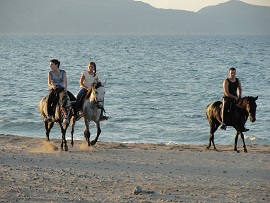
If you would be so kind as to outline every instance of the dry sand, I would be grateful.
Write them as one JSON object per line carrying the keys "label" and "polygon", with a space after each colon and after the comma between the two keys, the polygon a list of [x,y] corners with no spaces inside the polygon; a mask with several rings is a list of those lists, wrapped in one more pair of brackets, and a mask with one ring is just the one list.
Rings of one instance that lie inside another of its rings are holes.
{"label": "dry sand", "polygon": [[75,147],[69,146],[69,152],[60,151],[60,140],[52,140],[49,144],[44,139],[24,137],[9,135],[0,135],[0,202],[140,202],[144,203],[157,202],[270,202],[270,146],[247,146],[248,153],[244,153],[242,149],[239,154],[233,151],[233,146],[217,146],[219,152],[211,150],[205,151],[205,146],[193,145],[169,145],[133,144],[98,142],[95,147],[86,147],[83,141],[75,141]]}

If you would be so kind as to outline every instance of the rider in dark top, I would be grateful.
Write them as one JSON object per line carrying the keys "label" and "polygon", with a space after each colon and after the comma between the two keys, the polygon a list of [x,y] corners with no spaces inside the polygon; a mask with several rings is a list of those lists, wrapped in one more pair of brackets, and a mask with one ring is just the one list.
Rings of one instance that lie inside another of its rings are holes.
{"label": "rider in dark top", "polygon": [[[228,121],[228,112],[230,108],[231,103],[238,100],[240,98],[241,98],[242,91],[240,79],[236,78],[236,69],[234,68],[230,68],[229,71],[229,76],[228,78],[224,80],[223,85],[224,95],[223,99],[222,114],[222,122],[221,129],[227,130],[226,129],[226,124]],[[245,131],[248,131],[248,129],[245,129]]]}

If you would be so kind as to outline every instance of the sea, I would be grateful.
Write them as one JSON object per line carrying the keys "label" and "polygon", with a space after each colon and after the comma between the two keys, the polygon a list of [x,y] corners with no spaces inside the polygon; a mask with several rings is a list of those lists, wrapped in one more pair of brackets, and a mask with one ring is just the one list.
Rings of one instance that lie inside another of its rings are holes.
{"label": "sea", "polygon": [[[246,145],[270,145],[270,40],[270,36],[260,35],[127,35],[49,34],[0,34],[0,71],[0,134],[36,137],[45,139],[45,129],[38,108],[38,104],[42,97],[48,94],[47,77],[50,59],[57,59],[61,61],[60,69],[67,70],[68,88],[75,96],[78,92],[80,76],[83,70],[87,70],[88,61],[94,61],[97,66],[97,73],[101,81],[106,82],[105,109],[109,120],[101,122],[102,132],[98,141],[109,142],[166,144],[190,144],[207,145],[209,138],[209,126],[205,113],[206,106],[211,102],[221,100],[223,95],[222,82],[228,75],[228,69],[234,66],[237,70],[237,77],[241,80],[243,91],[242,96],[258,96],[256,122],[252,123],[248,120],[245,126],[251,130],[245,133]],[[233,145],[234,141],[235,131],[232,127],[228,127],[226,131],[218,129],[215,134],[215,144]],[[83,140],[84,121],[80,120],[76,123],[74,136],[76,140]],[[50,134],[50,138],[61,138],[60,128],[55,124]],[[96,136],[96,126],[91,122],[91,140]],[[70,140],[70,133],[68,129],[66,138]],[[238,144],[243,145],[240,137]]]}

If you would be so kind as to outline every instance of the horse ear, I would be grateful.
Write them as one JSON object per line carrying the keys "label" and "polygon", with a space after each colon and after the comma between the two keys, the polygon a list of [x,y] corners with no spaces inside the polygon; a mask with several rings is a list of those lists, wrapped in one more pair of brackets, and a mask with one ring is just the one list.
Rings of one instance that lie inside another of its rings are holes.
{"label": "horse ear", "polygon": [[104,86],[105,88],[107,81],[107,80],[106,78],[104,82],[101,82],[102,86]]}
{"label": "horse ear", "polygon": [[259,99],[258,98],[258,97],[259,96],[255,97],[255,100]]}

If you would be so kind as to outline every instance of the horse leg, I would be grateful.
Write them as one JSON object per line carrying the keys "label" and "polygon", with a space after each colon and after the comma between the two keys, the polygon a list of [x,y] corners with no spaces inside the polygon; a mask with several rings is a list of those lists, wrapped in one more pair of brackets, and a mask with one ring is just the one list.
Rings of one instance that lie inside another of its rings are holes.
{"label": "horse leg", "polygon": [[75,121],[76,123],[74,116],[71,124],[70,132],[71,134],[71,142],[72,148],[74,145],[74,140],[73,139],[74,131]]}
{"label": "horse leg", "polygon": [[61,123],[60,125],[62,135],[61,150],[63,150],[63,144],[65,147],[65,151],[68,151],[68,148],[65,135],[66,135],[66,130],[68,126],[69,125],[65,126],[65,129],[62,125]]}
{"label": "horse leg", "polygon": [[239,151],[237,149],[237,145],[239,133],[239,131],[236,131],[235,140],[234,147],[234,151],[237,151],[239,154]]}
{"label": "horse leg", "polygon": [[247,153],[247,151],[244,139],[244,135],[241,131],[241,138],[243,142],[243,144],[244,152]]}
{"label": "horse leg", "polygon": [[54,122],[49,122],[45,121],[44,124],[44,125],[46,132],[46,141],[50,141],[49,136],[50,131],[53,126],[54,126]]}
{"label": "horse leg", "polygon": [[91,144],[92,146],[95,145],[98,140],[100,133],[101,135],[101,130],[99,121],[97,122],[96,123],[97,131],[97,135],[95,139],[91,141]]}
{"label": "horse leg", "polygon": [[89,126],[89,122],[85,120],[85,124],[84,133],[85,139],[87,142],[89,147],[90,145],[90,133]]}
{"label": "horse leg", "polygon": [[214,123],[213,122],[208,124],[210,124],[210,130],[209,143],[207,148],[208,150],[211,146],[211,142],[213,144],[214,150],[218,151],[217,150],[214,142],[214,134],[217,129],[219,125],[220,124]]}

